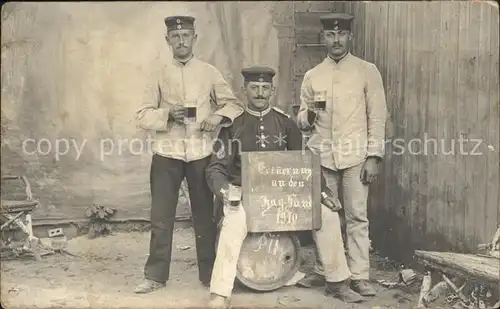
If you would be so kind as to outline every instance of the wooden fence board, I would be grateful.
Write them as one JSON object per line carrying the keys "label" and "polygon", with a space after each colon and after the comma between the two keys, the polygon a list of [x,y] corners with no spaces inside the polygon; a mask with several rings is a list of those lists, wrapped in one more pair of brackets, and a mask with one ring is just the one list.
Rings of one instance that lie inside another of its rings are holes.
{"label": "wooden fence board", "polygon": [[[487,178],[487,199],[486,220],[485,224],[488,228],[488,232],[494,231],[500,224],[500,195],[498,189],[500,185],[499,163],[500,141],[499,123],[500,115],[500,104],[499,67],[499,22],[498,7],[496,8],[489,6],[490,14],[489,20],[490,28],[490,46],[489,53],[491,57],[490,62],[489,70],[483,73],[487,76],[489,87],[489,94],[488,98],[489,104],[489,120],[487,124],[488,129],[487,154],[488,165]],[[483,22],[487,23],[486,17]]]}
{"label": "wooden fence board", "polygon": [[477,191],[477,199],[475,202],[479,207],[476,208],[474,221],[475,231],[475,241],[477,246],[479,240],[491,237],[488,233],[488,226],[485,224],[487,204],[487,178],[483,176],[488,175],[488,165],[487,148],[484,142],[487,141],[488,133],[488,126],[484,125],[489,122],[489,90],[488,75],[491,58],[489,55],[490,47],[490,25],[481,21],[491,19],[489,7],[479,3],[471,7],[472,22],[477,24],[478,31],[477,40],[476,80],[477,110],[477,116],[474,130],[476,134],[473,135],[475,140],[471,141],[471,145],[472,149],[470,154],[475,162],[476,167],[474,175],[474,184]]}
{"label": "wooden fence board", "polygon": [[303,47],[297,46],[295,52],[294,75],[303,77],[303,76],[307,71],[315,66],[324,60],[326,56],[326,52],[325,47],[321,46],[315,47],[312,46],[308,47]]}

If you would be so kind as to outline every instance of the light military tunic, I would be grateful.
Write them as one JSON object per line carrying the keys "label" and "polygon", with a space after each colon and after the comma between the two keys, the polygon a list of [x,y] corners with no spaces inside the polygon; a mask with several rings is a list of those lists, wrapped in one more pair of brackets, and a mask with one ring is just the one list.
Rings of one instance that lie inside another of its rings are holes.
{"label": "light military tunic", "polygon": [[[380,72],[375,65],[349,53],[337,63],[331,57],[326,57],[323,62],[306,72],[302,83],[300,97],[301,105],[297,117],[298,126],[309,135],[308,147],[313,151],[320,154],[321,160],[321,165],[332,170],[345,169],[361,163],[369,156],[383,157],[385,140],[385,126],[387,115],[386,99]],[[308,111],[308,103],[314,102],[315,93],[326,90],[326,108],[315,115]]]}
{"label": "light military tunic", "polygon": [[[235,118],[242,114],[244,110],[243,104],[236,98],[222,75],[214,66],[193,57],[185,64],[173,59],[165,63],[158,60],[148,82],[143,103],[136,115],[139,127],[146,130],[156,131],[151,147],[153,152],[162,156],[189,162],[207,157],[212,154],[213,144],[218,132],[205,132],[200,130],[200,124],[206,118],[214,114],[223,116],[223,126],[232,124]],[[182,124],[169,119],[169,110],[178,103],[197,107],[196,124]]]}

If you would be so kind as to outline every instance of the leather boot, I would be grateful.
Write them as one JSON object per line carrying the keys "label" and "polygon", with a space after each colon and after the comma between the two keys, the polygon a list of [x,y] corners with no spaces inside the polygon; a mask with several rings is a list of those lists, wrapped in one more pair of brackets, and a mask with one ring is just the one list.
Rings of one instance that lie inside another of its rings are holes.
{"label": "leather boot", "polygon": [[325,285],[325,281],[324,277],[320,276],[321,275],[314,273],[310,273],[312,274],[308,274],[303,278],[297,282],[297,285],[308,288],[311,288],[315,286],[323,286]]}
{"label": "leather boot", "polygon": [[142,283],[137,286],[134,291],[135,293],[140,294],[150,293],[156,290],[166,286],[166,283],[153,281],[154,280],[145,279]]}
{"label": "leather boot", "polygon": [[376,292],[371,285],[367,280],[352,280],[351,283],[351,288],[358,293],[363,296],[375,296]]}
{"label": "leather boot", "polygon": [[362,296],[351,289],[347,281],[343,281],[339,282],[326,282],[326,294],[330,294],[334,297],[346,303],[358,303],[363,301],[364,299]]}

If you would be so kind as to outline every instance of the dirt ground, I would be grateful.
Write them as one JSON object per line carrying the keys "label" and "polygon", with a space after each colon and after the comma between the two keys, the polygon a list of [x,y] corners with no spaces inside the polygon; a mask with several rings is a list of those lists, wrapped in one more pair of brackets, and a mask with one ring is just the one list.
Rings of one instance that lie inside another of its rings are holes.
{"label": "dirt ground", "polygon": [[[44,256],[42,262],[28,259],[20,260],[2,261],[1,301],[4,308],[144,308],[170,308],[203,307],[208,299],[208,291],[197,279],[197,272],[193,230],[189,228],[182,228],[175,231],[171,272],[171,279],[165,288],[146,295],[133,294],[133,289],[142,279],[144,263],[148,254],[149,232],[116,233],[110,236],[92,239],[82,236],[72,239],[68,242],[67,251],[78,256],[73,256],[60,253]],[[325,296],[322,288],[314,288],[286,287],[274,292],[258,293],[241,288],[235,290],[232,303],[236,307],[304,307],[327,308],[410,308],[415,307],[418,295],[411,291],[388,289],[376,284],[378,296],[358,305],[347,305],[338,300]],[[399,274],[394,270],[389,270],[375,255],[372,262],[372,279],[395,280]]]}

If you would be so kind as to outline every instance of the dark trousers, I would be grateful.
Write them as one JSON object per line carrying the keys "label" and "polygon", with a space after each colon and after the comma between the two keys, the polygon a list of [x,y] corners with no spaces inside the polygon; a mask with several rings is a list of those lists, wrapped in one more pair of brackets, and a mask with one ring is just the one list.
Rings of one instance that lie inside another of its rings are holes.
{"label": "dark trousers", "polygon": [[166,282],[169,278],[174,224],[181,182],[186,176],[188,187],[195,234],[199,277],[200,281],[207,284],[210,282],[212,269],[215,258],[216,225],[213,216],[213,194],[206,183],[205,170],[210,158],[206,158],[188,163],[178,160],[163,157],[155,154],[152,159],[150,178],[152,203],[151,212],[151,226],[150,253],[145,266],[145,278],[159,282]]}

